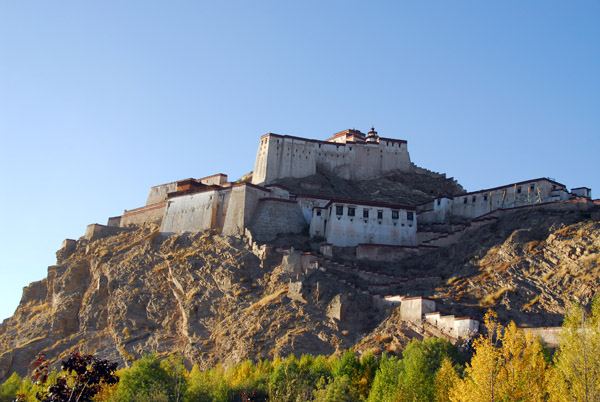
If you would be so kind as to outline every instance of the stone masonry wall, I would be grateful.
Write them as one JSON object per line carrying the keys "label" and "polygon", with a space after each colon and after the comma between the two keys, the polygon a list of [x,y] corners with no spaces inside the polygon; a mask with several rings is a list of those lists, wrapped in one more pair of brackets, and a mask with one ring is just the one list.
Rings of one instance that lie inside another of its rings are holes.
{"label": "stone masonry wall", "polygon": [[412,167],[406,141],[384,138],[380,138],[379,143],[358,144],[354,143],[338,143],[307,139],[297,137],[268,134],[261,138],[256,158],[252,184],[268,184],[279,178],[290,177],[300,178],[315,174],[318,168],[322,169],[345,179],[358,180],[377,177],[387,172],[398,171],[412,171]]}
{"label": "stone masonry wall", "polygon": [[274,240],[278,234],[289,233],[301,233],[306,226],[306,223],[300,209],[295,201],[291,201],[275,199],[262,199],[258,204],[257,208],[250,226],[254,239],[262,242]]}
{"label": "stone masonry wall", "polygon": [[218,191],[208,191],[206,192],[198,193],[174,198],[169,201],[161,227],[161,233],[195,232],[212,228],[213,216],[213,211],[216,213]]}
{"label": "stone masonry wall", "polygon": [[132,210],[126,210],[120,220],[120,226],[125,227],[129,225],[140,225],[145,223],[156,222],[161,223],[167,205],[167,201],[163,201]]}

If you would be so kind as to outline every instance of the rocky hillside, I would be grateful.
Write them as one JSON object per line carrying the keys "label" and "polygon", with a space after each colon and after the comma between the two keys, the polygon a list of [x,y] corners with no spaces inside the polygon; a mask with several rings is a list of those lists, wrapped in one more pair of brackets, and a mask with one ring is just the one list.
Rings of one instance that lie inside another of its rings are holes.
{"label": "rocky hillside", "polygon": [[416,206],[430,201],[439,197],[448,197],[465,192],[464,188],[453,179],[421,168],[416,168],[419,172],[401,172],[374,179],[357,181],[346,180],[323,172],[310,176],[301,178],[290,178],[280,179],[276,183],[285,186],[295,194],[305,194],[344,199],[348,199]]}
{"label": "rocky hillside", "polygon": [[[161,237],[157,228],[146,227],[91,241],[80,240],[73,252],[59,251],[57,265],[48,268],[48,277],[26,287],[15,314],[0,325],[0,380],[15,371],[24,374],[39,351],[54,359],[60,359],[77,349],[126,364],[150,352],[163,353],[182,352],[188,362],[198,363],[201,368],[208,368],[219,362],[227,364],[245,359],[265,359],[292,353],[328,354],[352,347],[362,333],[370,331],[383,318],[371,306],[371,297],[352,294],[351,289],[316,272],[304,285],[306,300],[300,294],[293,298],[288,297],[288,282],[295,272],[287,272],[280,255],[260,260],[241,240],[207,233]],[[348,308],[348,320],[344,325],[333,317],[342,297]]]}
{"label": "rocky hillside", "polygon": [[[245,359],[264,359],[291,353],[329,354],[349,348],[399,353],[411,337],[423,336],[401,322],[398,311],[387,311],[375,295],[392,294],[433,297],[443,313],[481,317],[488,307],[495,308],[503,321],[514,320],[521,326],[551,326],[560,324],[566,303],[575,296],[586,305],[595,294],[600,282],[600,223],[597,219],[598,212],[563,211],[529,208],[504,213],[500,219],[466,233],[457,244],[396,263],[367,263],[355,260],[351,250],[339,250],[339,262],[361,267],[372,272],[407,278],[374,291],[372,282],[339,268],[325,271],[317,269],[306,275],[287,264],[281,253],[262,254],[239,239],[208,233],[159,236],[157,228],[148,226],[89,241],[81,238],[74,249],[63,249],[57,253],[57,265],[48,268],[48,277],[26,287],[15,314],[0,325],[0,380],[14,371],[25,374],[33,357],[40,351],[57,361],[76,349],[126,364],[150,352],[161,354],[181,352],[187,361],[206,369],[218,362],[229,364]],[[311,247],[305,238],[296,244]]]}
{"label": "rocky hillside", "polygon": [[600,287],[600,221],[590,219],[590,213],[572,212],[558,212],[521,210],[513,213],[486,228],[482,228],[466,237],[462,243],[453,249],[459,259],[453,259],[452,271],[446,270],[447,281],[434,291],[437,298],[451,301],[452,309],[467,306],[477,306],[481,308],[494,308],[505,321],[514,320],[519,326],[560,326],[568,301],[575,299],[588,306]]}

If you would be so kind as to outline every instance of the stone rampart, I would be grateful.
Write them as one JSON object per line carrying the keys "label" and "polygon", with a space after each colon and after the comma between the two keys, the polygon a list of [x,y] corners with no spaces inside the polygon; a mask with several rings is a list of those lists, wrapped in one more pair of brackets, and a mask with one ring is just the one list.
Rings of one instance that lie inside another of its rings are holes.
{"label": "stone rampart", "polygon": [[167,199],[167,194],[173,192],[177,191],[177,182],[168,183],[151,187],[149,195],[147,199],[146,205],[149,205],[164,201]]}
{"label": "stone rampart", "polygon": [[320,169],[346,179],[358,180],[376,177],[395,171],[412,171],[411,163],[406,141],[380,137],[377,143],[359,143],[351,142],[345,143],[322,141],[290,136],[279,135],[270,133],[261,137],[254,168],[252,183],[257,184],[268,184],[279,178],[290,177],[302,178],[314,174]]}
{"label": "stone rampart", "polygon": [[413,297],[409,298],[404,298],[401,303],[401,316],[403,320],[414,322],[420,322],[423,320],[424,314],[430,313],[435,310],[435,302],[434,300],[422,297]]}
{"label": "stone rampart", "polygon": [[438,247],[428,245],[422,246],[399,246],[375,244],[359,244],[356,249],[356,256],[359,260],[382,261],[399,261],[407,257],[418,255],[434,250]]}
{"label": "stone rampart", "polygon": [[111,236],[127,229],[125,228],[112,227],[99,224],[91,224],[87,226],[85,235],[83,237],[89,241],[104,237]]}
{"label": "stone rampart", "polygon": [[263,198],[259,202],[251,224],[250,229],[255,240],[263,242],[275,240],[278,234],[290,234],[288,233],[298,234],[302,232],[307,226],[301,211],[296,201],[285,200],[273,198]]}
{"label": "stone rampart", "polygon": [[108,218],[107,225],[108,226],[116,227],[120,227],[121,225],[121,220],[122,216],[115,216],[117,217],[112,217]]}
{"label": "stone rampart", "polygon": [[212,228],[213,216],[216,212],[218,199],[218,191],[210,191],[182,196],[171,199],[167,206],[161,227],[161,233],[170,233],[195,232],[205,230]]}
{"label": "stone rampart", "polygon": [[[152,204],[139,208],[131,210],[125,210],[119,221],[119,226],[124,227],[131,225],[141,225],[147,223],[161,223],[167,206],[167,201],[163,201]],[[108,226],[112,226],[110,220]]]}

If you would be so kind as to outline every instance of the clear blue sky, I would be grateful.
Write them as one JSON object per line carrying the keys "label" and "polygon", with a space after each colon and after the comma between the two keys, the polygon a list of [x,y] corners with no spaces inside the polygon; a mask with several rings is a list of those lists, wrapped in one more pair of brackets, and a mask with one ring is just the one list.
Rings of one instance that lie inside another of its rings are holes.
{"label": "clear blue sky", "polygon": [[470,191],[531,178],[552,177],[570,187],[589,186],[599,196],[598,159],[600,143],[600,2],[596,1],[160,1],[54,1],[0,0],[0,302],[0,319],[10,316],[19,302],[23,285],[44,278],[63,239],[83,236],[87,223],[106,223],[107,218],[144,204],[150,186],[180,179],[226,172],[234,180],[252,170],[259,136],[269,132],[324,139],[340,129],[355,128],[367,131],[373,123],[381,136],[406,139],[414,163],[455,177]]}

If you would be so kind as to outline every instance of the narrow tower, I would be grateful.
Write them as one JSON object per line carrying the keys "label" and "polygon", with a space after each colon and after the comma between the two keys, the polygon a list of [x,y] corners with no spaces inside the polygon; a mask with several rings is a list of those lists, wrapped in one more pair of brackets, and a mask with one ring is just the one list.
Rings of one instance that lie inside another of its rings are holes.
{"label": "narrow tower", "polygon": [[379,139],[377,132],[374,130],[374,126],[372,125],[371,131],[368,133],[367,140],[366,138],[367,143],[378,143]]}

